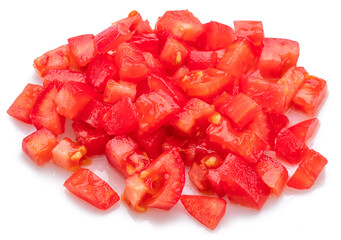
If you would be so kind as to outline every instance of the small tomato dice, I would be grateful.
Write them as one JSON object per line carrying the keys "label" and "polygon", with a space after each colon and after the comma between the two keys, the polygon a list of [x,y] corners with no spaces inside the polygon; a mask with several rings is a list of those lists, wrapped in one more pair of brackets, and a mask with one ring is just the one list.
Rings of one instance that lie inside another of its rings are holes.
{"label": "small tomato dice", "polygon": [[83,67],[85,66],[95,57],[96,53],[96,49],[94,41],[94,35],[92,34],[84,34],[86,35],[82,35],[74,37],[68,39],[68,43],[70,51],[73,57],[79,66]]}
{"label": "small tomato dice", "polygon": [[143,20],[145,21],[140,21],[137,26],[136,28],[136,32],[135,33],[139,35],[141,34],[148,33],[152,33],[154,32],[150,25],[149,21],[147,20]]}
{"label": "small tomato dice", "polygon": [[135,134],[140,147],[143,150],[151,157],[155,159],[156,158],[162,153],[162,145],[164,141],[166,136],[166,132],[165,128],[160,128],[149,134],[145,134],[141,136],[139,134]]}
{"label": "small tomato dice", "polygon": [[183,65],[184,65],[187,60],[188,54],[189,53],[187,47],[179,41],[174,38],[170,36],[167,39],[165,44],[160,54],[160,61],[164,64],[167,69],[174,72],[178,69]]}
{"label": "small tomato dice", "polygon": [[112,106],[112,105],[104,103],[95,99],[93,99],[89,101],[89,102],[84,108],[82,112],[80,113],[79,118],[81,120],[85,122],[95,128],[97,128],[101,127],[103,116],[109,111]]}
{"label": "small tomato dice", "polygon": [[268,142],[272,149],[274,149],[275,143],[275,141],[279,132],[283,129],[289,124],[289,120],[287,116],[283,114],[272,112],[268,112],[266,113],[267,117],[267,121],[269,126],[270,131],[269,134]]}
{"label": "small tomato dice", "polygon": [[225,48],[220,50],[212,51],[204,51],[192,50],[189,52],[187,65],[190,70],[204,70],[210,67],[215,67],[216,63],[222,58],[225,52]]}
{"label": "small tomato dice", "polygon": [[63,83],[68,82],[66,81],[81,82],[86,83],[86,76],[84,73],[73,71],[66,69],[67,70],[61,69],[53,69],[48,71],[44,78],[43,86],[45,87],[49,85],[51,82],[56,81]]}
{"label": "small tomato dice", "polygon": [[255,133],[258,136],[265,142],[269,144],[271,146],[269,142],[270,140],[270,134],[271,130],[269,125],[268,122],[268,118],[266,114],[262,111],[258,111],[258,112],[254,118],[246,127],[246,129],[248,129]]}
{"label": "small tomato dice", "polygon": [[136,84],[129,82],[121,81],[117,81],[110,79],[107,83],[104,92],[103,97],[103,101],[107,103],[114,104],[118,102],[124,98],[125,97],[129,97],[133,101],[135,100],[136,92]]}
{"label": "small tomato dice", "polygon": [[232,43],[236,38],[235,34],[233,29],[227,25],[217,22],[211,21],[211,22],[204,24],[206,45],[206,50],[210,50],[227,49]]}
{"label": "small tomato dice", "polygon": [[87,202],[97,208],[102,210],[106,210],[119,201],[119,197],[117,193],[105,182],[94,173],[87,169],[80,169],[72,175],[65,181],[64,186],[73,194]]}
{"label": "small tomato dice", "polygon": [[234,28],[237,38],[248,38],[255,46],[260,47],[263,41],[264,37],[264,33],[263,26],[261,21],[234,21]]}
{"label": "small tomato dice", "polygon": [[52,155],[52,150],[58,143],[58,141],[56,137],[53,133],[48,130],[44,128],[41,129],[29,135],[23,139],[22,144],[22,149],[30,158],[30,159],[38,165],[42,165],[49,161],[51,159]]}
{"label": "small tomato dice", "polygon": [[118,23],[125,25],[131,32],[135,32],[138,25],[142,20],[142,16],[135,10],[134,10],[129,13],[128,17],[127,17],[116,22],[111,25],[114,25]]}
{"label": "small tomato dice", "polygon": [[297,137],[305,143],[309,141],[314,134],[319,123],[317,118],[311,118],[313,119],[309,119],[296,124],[288,128],[288,130],[292,132]]}
{"label": "small tomato dice", "polygon": [[158,53],[159,44],[159,40],[156,34],[154,33],[143,33],[145,34],[140,34],[132,37],[131,42],[143,52],[148,52],[152,53],[153,56],[156,56]]}

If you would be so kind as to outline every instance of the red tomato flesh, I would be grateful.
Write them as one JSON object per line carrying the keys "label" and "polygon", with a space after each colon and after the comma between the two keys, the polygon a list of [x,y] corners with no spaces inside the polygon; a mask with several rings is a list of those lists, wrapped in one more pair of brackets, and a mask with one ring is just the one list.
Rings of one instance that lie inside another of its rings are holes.
{"label": "red tomato flesh", "polygon": [[94,35],[92,34],[85,34],[87,35],[82,35],[74,37],[68,39],[68,43],[70,50],[70,51],[78,65],[82,67],[86,66],[95,56],[96,54],[96,50],[94,40]]}
{"label": "red tomato flesh", "polygon": [[311,138],[314,134],[318,126],[318,122],[319,123],[317,118],[313,118],[301,122],[294,125],[287,129],[290,131],[297,137],[304,142],[307,143]]}

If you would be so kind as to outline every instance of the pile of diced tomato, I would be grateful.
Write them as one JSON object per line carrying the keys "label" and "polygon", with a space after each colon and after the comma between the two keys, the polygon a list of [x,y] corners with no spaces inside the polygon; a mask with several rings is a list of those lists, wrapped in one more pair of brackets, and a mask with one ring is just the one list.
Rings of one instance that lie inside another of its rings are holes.
{"label": "pile of diced tomato", "polygon": [[[169,210],[180,200],[189,213],[208,228],[214,229],[224,215],[226,206],[225,196],[232,203],[260,210],[270,195],[279,197],[286,186],[298,189],[310,189],[327,162],[327,158],[307,146],[318,125],[317,111],[327,92],[326,80],[311,75],[302,67],[296,66],[299,55],[299,44],[295,41],[277,38],[265,38],[261,21],[234,21],[234,28],[214,21],[203,24],[188,10],[168,11],[158,19],[154,28],[135,11],[96,35],[89,34],[68,38],[67,44],[47,52],[34,60],[34,66],[42,81],[42,85],[28,84],[8,109],[8,114],[16,119],[35,126],[37,130],[23,139],[22,149],[36,164],[42,165],[51,160],[59,167],[74,172],[64,185],[70,192],[100,209],[108,209],[120,199],[117,193],[104,181],[83,165],[84,159],[94,155],[105,154],[109,164],[127,180],[121,199],[134,210],[142,213],[149,208]],[[305,113],[308,120],[292,125],[286,115],[289,108]],[[181,195],[185,182],[185,166],[187,166],[189,179],[198,191],[198,195]],[[56,137],[64,132],[66,118],[70,119],[77,139]],[[296,171],[290,177],[285,165],[297,166]]]}

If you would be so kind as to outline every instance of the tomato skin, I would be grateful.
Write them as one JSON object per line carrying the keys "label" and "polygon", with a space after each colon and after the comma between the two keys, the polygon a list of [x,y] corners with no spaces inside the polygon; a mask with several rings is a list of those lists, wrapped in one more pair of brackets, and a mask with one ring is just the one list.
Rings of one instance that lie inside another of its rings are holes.
{"label": "tomato skin", "polygon": [[235,33],[237,38],[248,38],[256,47],[260,47],[262,44],[264,37],[264,33],[263,26],[261,21],[234,21],[234,27]]}
{"label": "tomato skin", "polygon": [[103,101],[107,103],[114,104],[118,102],[124,98],[124,97],[128,97],[133,101],[135,100],[136,92],[136,84],[128,82],[122,81],[117,81],[110,79],[107,83],[104,92],[103,97]]}
{"label": "tomato skin", "polygon": [[26,123],[32,123],[30,116],[31,113],[34,105],[36,102],[40,94],[42,93],[43,89],[44,88],[39,85],[31,84],[27,84],[23,90],[20,94],[11,105],[7,111],[7,114],[17,119]]}
{"label": "tomato skin", "polygon": [[86,83],[86,76],[84,73],[68,70],[57,69],[53,69],[48,71],[44,78],[43,86],[46,87],[52,82],[55,81],[59,81],[57,82],[63,83],[68,82],[66,81],[80,82]]}
{"label": "tomato skin", "polygon": [[179,68],[186,63],[188,55],[188,50],[186,46],[171,36],[168,36],[168,37],[161,52],[160,53],[160,61],[165,65],[166,69],[173,72],[175,71]]}
{"label": "tomato skin", "polygon": [[52,150],[58,143],[58,141],[55,135],[51,132],[45,128],[42,128],[24,138],[22,142],[22,149],[29,157],[29,158],[39,166],[44,164],[50,160],[52,156]]}
{"label": "tomato skin", "polygon": [[106,210],[119,201],[119,197],[115,191],[105,182],[94,173],[87,169],[80,169],[72,175],[65,181],[64,186],[72,193],[78,197],[89,203],[95,207],[102,210]]}
{"label": "tomato skin", "polygon": [[294,173],[289,180],[287,184],[290,187],[298,189],[308,189],[312,187],[312,186],[315,182],[318,176],[324,168],[325,166],[328,162],[326,158],[324,157],[319,153],[311,149],[306,152],[306,153],[302,161]]}
{"label": "tomato skin", "polygon": [[86,35],[82,35],[74,37],[68,39],[68,43],[70,50],[70,51],[78,65],[82,67],[86,66],[94,57],[97,53],[96,54],[96,49],[94,41],[94,35],[92,34],[84,34]]}
{"label": "tomato skin", "polygon": [[215,198],[206,196],[190,195],[182,195],[180,199],[182,204],[183,204],[188,213],[209,229],[214,230],[217,226],[225,213],[226,207],[226,201],[223,199]]}
{"label": "tomato skin", "polygon": [[318,126],[319,122],[317,118],[311,118],[313,119],[309,119],[296,124],[288,128],[288,130],[292,132],[297,137],[305,143],[307,143],[311,138],[314,134]]}
{"label": "tomato skin", "polygon": [[95,128],[100,128],[102,123],[102,121],[104,114],[108,112],[112,106],[112,105],[104,103],[95,99],[93,99],[89,101],[89,102],[84,108],[82,112],[80,113],[79,118],[81,120]]}
{"label": "tomato skin", "polygon": [[217,22],[211,21],[211,22],[204,24],[205,34],[205,36],[206,50],[210,50],[227,49],[232,43],[236,38],[235,34],[233,29],[227,25]]}
{"label": "tomato skin", "polygon": [[131,42],[143,52],[148,52],[152,53],[153,56],[156,56],[158,52],[159,44],[159,40],[156,34],[154,33],[144,33],[132,37]]}

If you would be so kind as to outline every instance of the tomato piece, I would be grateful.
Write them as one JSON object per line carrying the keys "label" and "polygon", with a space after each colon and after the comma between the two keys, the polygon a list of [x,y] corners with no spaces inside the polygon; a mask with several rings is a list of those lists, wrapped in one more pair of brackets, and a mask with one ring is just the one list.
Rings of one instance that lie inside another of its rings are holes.
{"label": "tomato piece", "polygon": [[76,62],[79,66],[83,67],[85,66],[95,57],[96,53],[96,49],[94,41],[94,35],[92,34],[84,34],[86,35],[82,35],[74,37],[68,39],[68,43],[70,50],[70,51]]}
{"label": "tomato piece", "polygon": [[278,161],[268,156],[264,155],[259,159],[255,168],[256,171],[259,175],[263,181],[270,189],[273,194],[278,197],[280,196],[288,180],[288,172],[286,168]]}
{"label": "tomato piece", "polygon": [[149,52],[153,54],[155,57],[158,53],[159,44],[159,40],[156,34],[154,33],[144,33],[132,37],[131,42],[132,43],[142,51],[145,52]]}
{"label": "tomato piece", "polygon": [[56,110],[58,113],[68,118],[73,120],[77,119],[88,103],[93,99],[99,99],[100,95],[91,88],[88,84],[79,82],[66,82],[60,90],[56,96],[55,101],[57,105]]}
{"label": "tomato piece", "polygon": [[220,179],[220,183],[230,201],[237,204],[255,209],[260,210],[266,201],[270,193],[268,186],[264,184],[257,172],[253,169],[251,165],[236,155],[232,154],[228,154],[222,165],[218,168],[209,170],[209,175],[219,175]]}
{"label": "tomato piece", "polygon": [[290,187],[298,189],[308,189],[312,187],[312,186],[315,182],[318,176],[328,162],[326,158],[324,157],[319,153],[311,149],[307,151],[302,161],[292,176],[289,180],[287,184]]}
{"label": "tomato piece", "polygon": [[118,45],[131,39],[132,38],[132,34],[129,29],[125,24],[119,23],[117,23],[97,34],[94,39],[95,44],[97,52],[101,54],[106,53],[109,51],[111,51],[115,50],[118,46]]}
{"label": "tomato piece", "polygon": [[211,21],[211,22],[204,24],[205,34],[206,50],[212,50],[225,49],[229,48],[229,47],[236,38],[235,34],[233,29],[227,25],[217,22]]}
{"label": "tomato piece", "polygon": [[156,158],[162,153],[162,145],[166,136],[166,132],[164,128],[160,128],[149,134],[145,134],[141,136],[137,134],[136,135],[137,140],[141,149],[145,151],[147,155],[155,159]]}
{"label": "tomato piece", "polygon": [[296,109],[298,109],[308,114],[309,115],[314,115],[325,97],[327,93],[327,85],[325,80],[312,76],[307,76],[296,94],[293,99],[293,103]]}
{"label": "tomato piece", "polygon": [[144,133],[152,132],[159,128],[166,123],[170,119],[179,111],[179,107],[172,98],[163,91],[159,90],[153,92],[141,95],[136,101],[136,110],[138,114],[139,123],[138,132],[141,135],[146,134]]}
{"label": "tomato piece", "polygon": [[146,64],[144,57],[141,50],[131,43],[124,42],[119,45],[116,51],[115,60],[116,66],[118,67],[120,79],[125,81],[136,82],[145,78],[149,71],[149,69]]}
{"label": "tomato piece", "polygon": [[155,30],[157,33],[161,32],[166,31],[170,32],[173,36],[181,40],[186,41],[194,41],[203,33],[204,29],[203,25],[201,23],[192,13],[187,10],[181,10],[177,11],[166,11],[164,15],[158,19],[155,26]]}
{"label": "tomato piece", "polygon": [[266,78],[278,78],[282,76],[289,68],[296,65],[299,55],[299,46],[298,42],[290,40],[277,38],[264,38],[263,43],[263,48],[260,56],[258,62],[258,67],[262,76]]}
{"label": "tomato piece", "polygon": [[105,149],[105,154],[107,158],[109,163],[121,174],[126,178],[145,169],[150,163],[150,159],[146,156],[141,153],[138,148],[138,144],[130,137],[126,136],[116,136],[107,143]]}
{"label": "tomato piece", "polygon": [[136,108],[129,97],[125,97],[120,101],[113,105],[108,112],[103,115],[103,119],[101,125],[104,129],[109,135],[119,135],[129,133],[134,131],[138,126],[138,120],[137,115]]}
{"label": "tomato piece", "polygon": [[148,20],[143,20],[145,21],[140,21],[136,28],[136,32],[135,33],[139,35],[142,34],[149,33],[153,33],[153,31]]}
{"label": "tomato piece", "polygon": [[77,121],[72,124],[72,127],[76,135],[77,139],[80,143],[84,145],[87,150],[87,154],[88,156],[92,155],[96,155],[103,154],[105,151],[105,146],[106,144],[109,140],[109,136],[103,129],[95,128],[81,121]]}
{"label": "tomato piece", "polygon": [[166,151],[163,153],[156,159],[144,170],[137,174],[133,175],[126,180],[126,184],[124,192],[124,201],[133,209],[140,212],[146,211],[149,208],[157,208],[165,210],[171,209],[179,200],[185,183],[185,169],[184,164],[178,151],[174,147],[172,150]]}
{"label": "tomato piece", "polygon": [[95,99],[93,99],[89,101],[89,102],[84,108],[82,112],[80,113],[79,118],[81,120],[95,128],[100,128],[102,123],[102,121],[104,114],[108,112],[112,106],[112,105],[101,102]]}
{"label": "tomato piece", "polygon": [[136,84],[128,82],[122,81],[117,81],[110,79],[107,83],[104,92],[103,97],[103,101],[112,104],[114,104],[118,102],[124,98],[124,97],[128,97],[133,101],[135,100],[136,92]]}
{"label": "tomato piece", "polygon": [[263,26],[261,21],[234,21],[234,28],[237,38],[248,38],[255,46],[260,47],[262,44],[264,37],[264,33]]}
{"label": "tomato piece", "polygon": [[70,138],[66,137],[61,140],[52,150],[52,161],[58,166],[67,170],[72,171],[76,171],[80,166],[80,162],[84,155],[86,155],[87,151],[87,150],[84,145],[80,145],[79,143],[73,142]]}
{"label": "tomato piece", "polygon": [[57,95],[60,88],[61,88],[61,84],[56,81],[54,81],[46,87],[38,97],[36,102],[33,107],[30,117],[33,124],[37,129],[46,128],[56,135],[64,133],[65,123],[65,117],[59,114],[56,110],[57,105],[55,101]]}
{"label": "tomato piece", "polygon": [[313,118],[301,122],[294,125],[287,129],[290,131],[297,137],[305,143],[309,141],[314,134],[317,128],[319,123],[317,118]]}
{"label": "tomato piece", "polygon": [[43,89],[44,88],[39,85],[31,84],[27,84],[23,90],[17,98],[16,98],[7,111],[8,114],[13,117],[17,119],[26,123],[32,123],[30,117],[33,107],[41,93],[42,93]]}
{"label": "tomato piece", "polygon": [[206,196],[188,195],[182,195],[180,199],[185,208],[188,213],[209,229],[214,230],[217,226],[225,213],[226,207],[226,201],[223,199],[215,198]]}
{"label": "tomato piece", "polygon": [[118,73],[116,67],[114,63],[114,58],[111,56],[107,54],[99,54],[93,59],[87,68],[86,74],[87,78],[87,82],[97,91],[99,92],[103,92],[105,88],[106,84],[109,79],[118,79]]}
{"label": "tomato piece", "polygon": [[113,23],[113,25],[118,23],[121,24],[125,25],[131,32],[135,32],[138,25],[142,20],[142,17],[138,11],[134,10],[129,13],[128,17],[122,19],[115,23]]}
{"label": "tomato piece", "polygon": [[158,59],[153,56],[150,52],[145,52],[141,53],[143,54],[145,61],[145,62],[150,70],[150,73],[164,73],[165,69],[164,67]]}
{"label": "tomato piece", "polygon": [[44,85],[44,87],[48,86],[51,82],[56,81],[63,83],[68,82],[66,81],[81,82],[86,83],[86,75],[83,73],[69,70],[57,69],[52,69],[51,71],[50,69],[44,77],[43,87]]}
{"label": "tomato piece", "polygon": [[215,67],[216,63],[222,58],[225,52],[225,48],[220,50],[212,51],[204,51],[192,50],[189,52],[188,61],[188,68],[191,70],[202,70],[206,69],[210,67]]}
{"label": "tomato piece", "polygon": [[97,208],[102,210],[106,210],[115,204],[120,199],[117,193],[105,182],[94,173],[87,169],[80,169],[73,174],[65,181],[64,186],[73,194],[87,202]]}
{"label": "tomato piece", "polygon": [[269,144],[271,146],[269,142],[270,140],[271,129],[269,124],[268,123],[268,118],[267,114],[262,111],[258,111],[258,112],[254,118],[246,127],[246,129],[248,129],[252,131],[253,132],[265,142]]}
{"label": "tomato piece", "polygon": [[22,142],[22,150],[27,154],[29,158],[39,166],[44,164],[50,160],[52,156],[52,150],[58,143],[58,141],[56,137],[53,133],[48,130],[44,128],[42,128],[24,138]]}
{"label": "tomato piece", "polygon": [[271,147],[271,149],[274,149],[275,143],[275,141],[279,132],[283,129],[289,124],[289,120],[287,116],[283,114],[272,112],[268,112],[266,113],[267,117],[267,121],[270,129],[268,140],[268,142]]}

